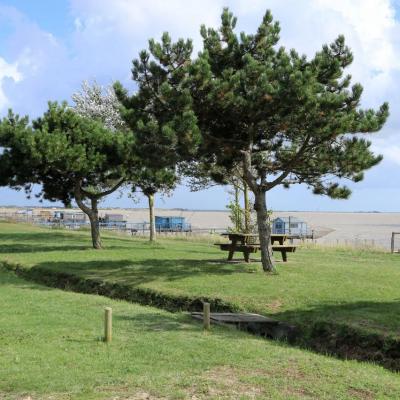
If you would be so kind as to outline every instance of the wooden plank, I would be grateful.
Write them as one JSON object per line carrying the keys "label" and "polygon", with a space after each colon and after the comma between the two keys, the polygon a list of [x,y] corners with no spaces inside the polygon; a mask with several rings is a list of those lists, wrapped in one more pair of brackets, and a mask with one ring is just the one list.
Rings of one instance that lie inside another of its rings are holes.
{"label": "wooden plank", "polygon": [[[239,329],[247,331],[247,332],[265,337],[275,339],[291,341],[295,339],[297,335],[297,330],[296,326],[290,324],[257,314],[247,313],[211,313],[211,322],[214,324],[226,326],[234,326]],[[203,313],[198,312],[191,313],[193,319],[203,320]]]}
{"label": "wooden plank", "polygon": [[247,252],[256,253],[259,248],[259,246],[249,245],[236,245],[236,246],[226,243],[228,244],[217,244],[219,245],[221,250],[224,251],[231,251],[233,250],[235,252]]}
{"label": "wooden plank", "polygon": [[292,245],[273,245],[272,247],[273,251],[276,251],[295,252],[297,247]]}
{"label": "wooden plank", "polygon": [[[257,314],[249,313],[210,313],[210,320],[213,322],[226,323],[230,324],[234,323],[253,322],[271,322],[276,320]],[[203,320],[203,312],[192,312],[191,314],[193,318]]]}

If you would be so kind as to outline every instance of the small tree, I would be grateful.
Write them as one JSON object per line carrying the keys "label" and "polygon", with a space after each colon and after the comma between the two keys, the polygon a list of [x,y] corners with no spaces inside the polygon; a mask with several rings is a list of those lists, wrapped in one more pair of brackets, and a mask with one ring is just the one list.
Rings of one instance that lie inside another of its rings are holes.
{"label": "small tree", "polygon": [[203,50],[189,68],[189,78],[185,78],[184,89],[190,91],[197,120],[203,139],[202,152],[217,165],[229,171],[239,163],[243,168],[243,179],[254,194],[261,249],[262,264],[265,271],[275,271],[270,242],[270,227],[267,221],[266,193],[279,185],[289,188],[292,184],[305,184],[317,194],[327,195],[333,198],[348,198],[351,192],[347,187],[338,185],[337,177],[357,182],[363,178],[363,171],[377,164],[382,158],[370,152],[370,144],[361,134],[380,130],[388,116],[388,104],[383,104],[378,111],[359,109],[362,87],[358,83],[350,88],[351,77],[343,75],[344,69],[351,64],[353,57],[342,36],[329,46],[325,46],[310,60],[294,51],[276,47],[279,40],[279,24],[273,22],[271,13],[267,12],[255,34],[235,34],[236,19],[226,8],[222,15],[222,24],[219,30],[202,28]]}
{"label": "small tree", "polygon": [[[163,193],[167,194],[174,189],[177,182],[177,176],[174,170],[163,169],[155,170],[148,168],[144,168],[137,173],[135,180],[138,189],[147,197],[149,210],[150,232],[150,241],[154,241],[156,237],[155,220],[154,207],[155,195],[158,193]],[[132,190],[136,190],[134,186]]]}
{"label": "small tree", "polygon": [[[156,234],[155,227],[154,204],[155,196],[157,192],[162,192],[166,193],[174,188],[178,178],[173,168],[164,168],[165,162],[161,163],[154,155],[150,164],[141,144],[137,139],[137,129],[134,131],[129,131],[128,126],[123,119],[121,115],[121,104],[118,99],[112,86],[104,88],[95,82],[91,85],[85,81],[82,85],[82,91],[75,93],[72,97],[75,103],[74,109],[79,115],[99,121],[107,128],[113,131],[121,130],[132,136],[132,159],[128,167],[129,171],[129,182],[133,192],[139,190],[148,198],[150,227],[150,241],[154,241]],[[116,87],[121,87],[117,83]]]}
{"label": "small tree", "polygon": [[[243,180],[243,169],[240,163],[231,169],[227,170],[223,166],[215,164],[212,158],[199,156],[196,162],[188,163],[184,163],[181,167],[181,174],[189,178],[188,185],[191,191],[195,191],[204,190],[216,185],[228,185],[233,187],[234,201],[229,203],[227,207],[231,212],[230,218],[234,225],[235,230],[238,232],[250,233],[253,229],[254,225],[251,217],[252,211],[252,207],[249,195],[249,191],[247,183]],[[241,193],[243,194],[243,209],[239,201]]]}

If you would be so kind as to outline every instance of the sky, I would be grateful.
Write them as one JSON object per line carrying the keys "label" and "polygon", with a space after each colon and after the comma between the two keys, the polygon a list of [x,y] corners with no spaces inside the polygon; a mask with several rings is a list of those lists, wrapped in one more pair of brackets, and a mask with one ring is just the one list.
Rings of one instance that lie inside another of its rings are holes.
{"label": "sky", "polygon": [[[131,62],[146,45],[149,38],[159,38],[164,31],[168,31],[174,39],[191,37],[194,41],[195,53],[201,49],[199,25],[218,27],[222,8],[227,6],[238,18],[237,31],[255,32],[266,10],[270,9],[274,17],[281,25],[281,44],[311,57],[325,43],[331,43],[340,33],[345,35],[347,43],[353,50],[354,62],[349,71],[353,77],[353,83],[360,82],[364,88],[362,107],[377,108],[386,100],[390,105],[390,118],[382,130],[369,136],[375,152],[384,155],[384,161],[367,172],[362,182],[349,185],[354,192],[349,200],[336,200],[314,195],[304,185],[289,189],[277,188],[267,194],[268,206],[274,210],[327,211],[375,211],[400,212],[400,0],[168,0],[34,0],[0,0],[0,117],[5,116],[9,107],[20,114],[36,117],[46,109],[48,100],[71,100],[71,94],[79,90],[83,80],[95,81],[107,86],[117,79],[132,91],[135,87],[131,79]],[[157,199],[157,207],[195,209],[224,209],[230,197],[226,187],[215,187],[205,191],[192,193],[182,184],[171,196]],[[0,205],[40,206],[37,198],[26,199],[23,193],[0,187]],[[124,194],[118,193],[105,199],[102,206],[135,207],[147,205],[141,197],[135,202]]]}

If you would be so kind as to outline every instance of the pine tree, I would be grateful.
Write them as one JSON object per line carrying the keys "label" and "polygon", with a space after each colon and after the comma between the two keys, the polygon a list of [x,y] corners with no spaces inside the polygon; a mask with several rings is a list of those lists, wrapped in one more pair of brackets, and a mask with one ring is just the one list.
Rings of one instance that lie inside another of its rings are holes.
{"label": "pine tree", "polygon": [[[98,204],[101,199],[118,189],[124,182],[126,174],[125,166],[130,158],[129,145],[125,134],[106,129],[100,122],[81,117],[66,104],[49,103],[49,107],[43,116],[29,123],[27,118],[21,120],[10,112],[0,125],[1,129],[2,144],[5,148],[4,155],[9,157],[9,163],[13,168],[14,177],[9,184],[14,187],[24,186],[29,194],[32,184],[40,184],[42,188],[39,197],[52,201],[61,201],[68,207],[74,199],[80,208],[88,217],[91,225],[92,243],[95,249],[101,248],[101,242],[99,229]],[[22,162],[18,168],[18,160]]]}
{"label": "pine tree", "polygon": [[25,149],[26,145],[19,145],[26,136],[27,131],[32,134],[28,118],[16,115],[9,109],[8,116],[0,120],[0,146],[1,150],[0,155],[0,186],[8,186],[17,190],[26,189],[28,196],[30,192],[30,183],[33,179],[31,169],[31,164],[29,159],[26,155]]}
{"label": "pine tree", "polygon": [[154,208],[154,195],[158,192],[165,192],[173,189],[179,178],[178,166],[185,160],[193,159],[200,139],[195,117],[191,107],[191,97],[187,90],[182,91],[180,87],[192,49],[192,42],[180,40],[176,43],[172,43],[168,34],[163,34],[161,45],[152,40],[149,41],[149,52],[145,50],[139,53],[139,58],[133,61],[132,78],[138,85],[138,91],[132,95],[117,82],[114,86],[117,97],[121,104],[121,110],[122,119],[129,128],[134,139],[134,151],[140,162],[141,166],[135,175],[134,184],[148,197],[150,214],[150,240],[155,239]]}
{"label": "pine tree", "polygon": [[278,46],[280,28],[268,10],[255,34],[235,33],[236,18],[225,8],[222,15],[222,24],[218,30],[202,27],[203,49],[199,56],[188,68],[188,75],[181,82],[183,89],[190,92],[197,121],[203,139],[201,156],[227,171],[239,164],[243,166],[243,178],[254,195],[261,248],[262,264],[265,271],[275,271],[270,242],[270,228],[267,222],[266,193],[279,185],[288,188],[295,184],[305,184],[316,194],[326,195],[335,198],[349,198],[350,190],[338,182],[340,178],[356,182],[362,180],[364,171],[380,162],[381,158],[370,151],[370,142],[365,139],[363,134],[380,130],[388,116],[388,106],[385,102],[377,111],[371,109],[363,110],[359,108],[362,91],[361,84],[350,86],[351,77],[343,72],[351,64],[353,56],[341,35],[330,45],[326,45],[310,59],[295,52]]}

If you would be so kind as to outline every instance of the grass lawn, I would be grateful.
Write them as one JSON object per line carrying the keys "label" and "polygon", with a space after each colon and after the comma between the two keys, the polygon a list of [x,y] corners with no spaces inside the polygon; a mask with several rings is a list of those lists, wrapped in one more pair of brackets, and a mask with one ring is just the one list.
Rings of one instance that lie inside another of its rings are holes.
{"label": "grass lawn", "polygon": [[[285,346],[281,343],[268,341],[232,329],[215,327],[209,332],[203,332],[201,325],[190,320],[187,315],[180,313],[173,314],[153,308],[108,299],[104,297],[67,292],[49,288],[25,281],[10,272],[0,269],[0,400],[26,398],[55,400],[92,399],[270,399],[396,399],[400,391],[400,376],[374,365],[352,361],[344,361]],[[114,316],[114,341],[108,345],[101,341],[103,306],[112,306]],[[74,244],[58,242],[61,247]]]}
{"label": "grass lawn", "polygon": [[73,232],[45,229],[31,226],[2,223],[0,227],[0,259],[19,263],[27,267],[39,266],[58,271],[64,271],[87,277],[131,285],[135,287],[150,288],[160,292],[175,295],[203,296],[220,298],[239,305],[242,309],[263,314],[274,314],[278,319],[304,324],[321,320],[343,323],[370,332],[400,337],[400,258],[398,254],[388,254],[376,251],[326,248],[304,248],[289,256],[289,263],[278,262],[279,275],[271,276],[262,272],[260,263],[243,264],[230,264],[225,262],[226,252],[222,252],[210,242],[197,242],[178,239],[164,239],[153,245],[144,239],[103,235],[105,250],[96,251],[90,248],[90,241],[88,232]]}

